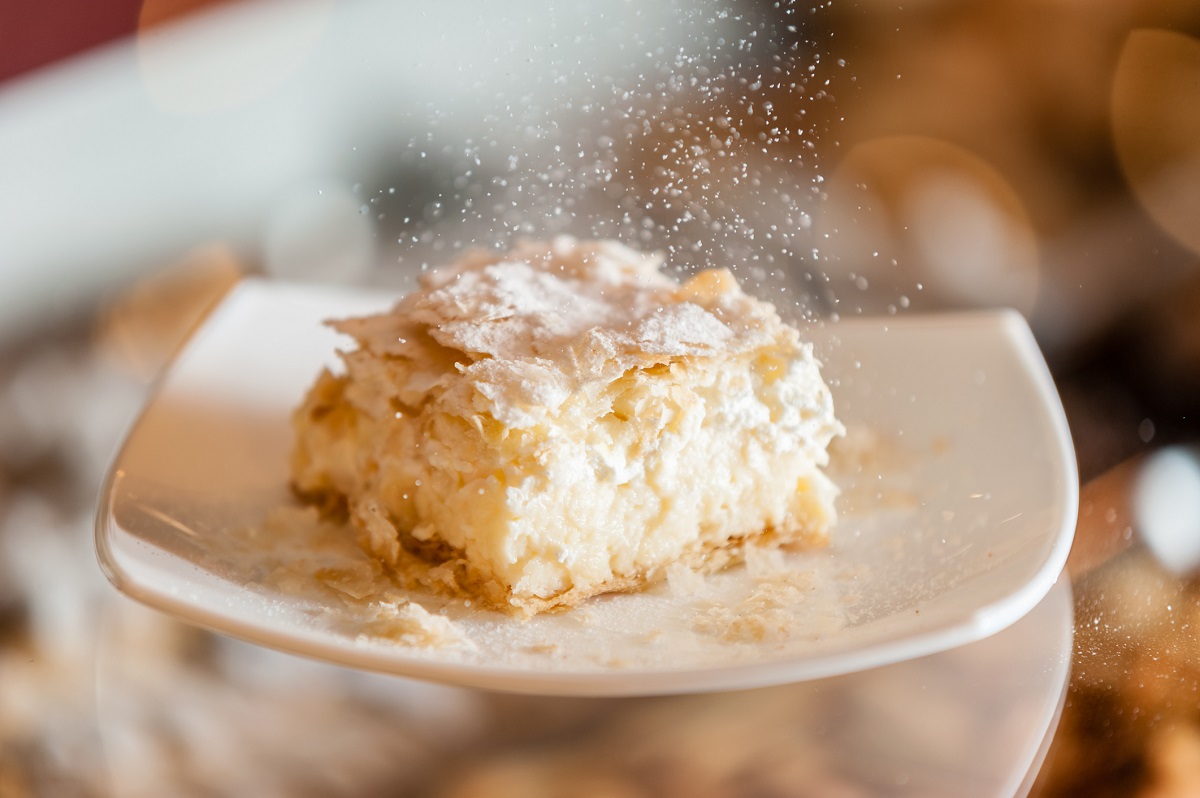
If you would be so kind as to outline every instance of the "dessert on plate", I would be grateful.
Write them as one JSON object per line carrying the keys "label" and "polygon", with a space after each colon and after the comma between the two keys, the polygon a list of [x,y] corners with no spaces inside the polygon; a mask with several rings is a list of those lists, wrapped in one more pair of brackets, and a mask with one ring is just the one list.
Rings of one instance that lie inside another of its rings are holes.
{"label": "dessert on plate", "polygon": [[298,493],[349,513],[362,546],[400,572],[427,584],[439,584],[487,607],[528,614],[572,605],[602,592],[633,589],[661,578],[672,564],[711,570],[736,559],[745,545],[820,545],[834,518],[835,487],[822,471],[830,439],[843,432],[810,346],[766,303],[745,295],[729,270],[713,268],[679,283],[661,270],[661,260],[613,243],[559,238],[549,242],[526,242],[507,254],[475,252],[455,264],[424,275],[421,287],[386,313],[335,322],[332,326],[354,339],[357,347],[341,353],[343,372],[322,372],[294,416],[296,439],[290,470]]}

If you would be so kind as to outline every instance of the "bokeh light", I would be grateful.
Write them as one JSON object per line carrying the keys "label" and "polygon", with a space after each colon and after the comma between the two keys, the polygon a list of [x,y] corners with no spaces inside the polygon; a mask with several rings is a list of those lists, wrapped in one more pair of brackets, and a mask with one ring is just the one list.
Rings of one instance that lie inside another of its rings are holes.
{"label": "bokeh light", "polygon": [[899,136],[871,140],[852,148],[830,179],[828,210],[833,226],[846,233],[834,237],[843,263],[851,264],[873,281],[913,290],[918,285],[946,305],[972,307],[1012,306],[1028,314],[1036,300],[1040,274],[1037,243],[1030,219],[1019,197],[1000,172],[964,148],[930,137]]}
{"label": "bokeh light", "polygon": [[1149,29],[1131,32],[1123,47],[1112,86],[1112,123],[1115,146],[1130,187],[1146,212],[1163,228],[1192,251],[1200,255],[1200,40],[1180,33]]}

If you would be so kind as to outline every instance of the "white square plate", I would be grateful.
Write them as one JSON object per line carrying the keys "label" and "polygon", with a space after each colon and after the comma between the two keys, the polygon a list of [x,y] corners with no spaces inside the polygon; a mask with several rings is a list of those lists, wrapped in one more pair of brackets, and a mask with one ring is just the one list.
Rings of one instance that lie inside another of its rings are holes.
{"label": "white square plate", "polygon": [[[443,647],[415,646],[364,634],[351,605],[330,600],[328,591],[281,590],[267,572],[283,563],[303,570],[307,555],[300,544],[289,553],[276,536],[252,534],[273,510],[296,504],[286,485],[291,413],[323,365],[336,365],[340,338],[321,321],[384,309],[395,299],[390,294],[246,281],[210,317],[173,364],[113,464],[97,515],[97,546],[102,567],[119,590],[188,621],[268,646],[354,667],[464,685],[545,694],[653,694],[743,688],[826,677],[919,657],[986,637],[1020,619],[1046,595],[1065,563],[1076,520],[1078,485],[1072,446],[1056,390],[1031,334],[1020,315],[1002,312],[844,320],[803,330],[816,344],[840,417],[852,431],[835,456],[834,476],[843,491],[830,547],[787,555],[766,570],[735,567],[691,586],[663,585],[636,593],[597,597],[579,609],[521,620],[422,594],[410,598],[456,624],[467,643]],[[765,604],[755,588],[778,576],[780,565],[796,578]],[[252,551],[256,539],[270,550]]]}

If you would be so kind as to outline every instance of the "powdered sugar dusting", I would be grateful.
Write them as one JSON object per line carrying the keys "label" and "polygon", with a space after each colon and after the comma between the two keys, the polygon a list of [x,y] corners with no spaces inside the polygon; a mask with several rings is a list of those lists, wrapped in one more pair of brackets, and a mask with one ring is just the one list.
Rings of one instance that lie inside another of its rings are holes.
{"label": "powdered sugar dusting", "polygon": [[696,305],[689,302],[669,307],[657,314],[644,319],[639,324],[634,336],[643,352],[672,356],[688,355],[719,348],[729,342],[733,335],[730,329],[713,315]]}
{"label": "powdered sugar dusting", "polygon": [[[532,421],[531,408],[552,411],[586,382],[682,358],[749,351],[765,345],[794,342],[795,332],[782,324],[772,305],[749,298],[726,271],[703,272],[682,285],[661,272],[662,259],[644,255],[614,242],[583,242],[563,235],[549,242],[526,242],[503,256],[482,252],[424,276],[421,290],[403,299],[391,313],[337,323],[339,329],[354,336],[365,349],[411,361],[409,381],[422,381],[421,392],[427,391],[429,372],[422,364],[451,358],[458,372],[470,378],[447,387],[441,401],[492,413],[500,421],[518,426]],[[392,386],[398,396],[418,386]]]}

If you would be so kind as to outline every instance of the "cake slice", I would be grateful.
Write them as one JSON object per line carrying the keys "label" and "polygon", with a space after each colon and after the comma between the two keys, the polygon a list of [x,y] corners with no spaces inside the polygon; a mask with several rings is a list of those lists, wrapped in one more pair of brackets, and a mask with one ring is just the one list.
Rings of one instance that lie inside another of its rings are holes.
{"label": "cake slice", "polygon": [[504,255],[478,253],[423,277],[422,287],[387,313],[333,323],[358,344],[343,354],[344,374],[322,373],[293,418],[297,440],[290,467],[298,492],[346,509],[365,548],[400,571],[445,585],[487,606],[528,613],[574,604],[602,592],[632,589],[662,577],[672,563],[718,568],[746,545],[821,544],[834,517],[835,487],[823,473],[828,442],[842,431],[810,347],[767,304],[745,295],[727,269],[708,270],[680,283],[660,271],[661,261],[613,243],[558,238],[548,243],[527,243]]}

